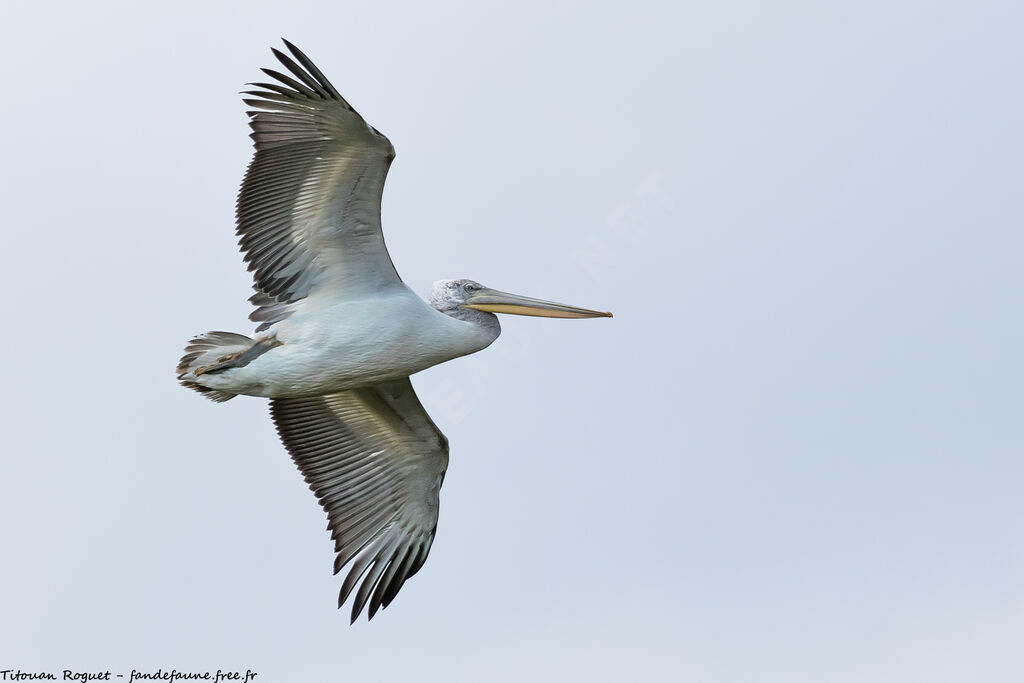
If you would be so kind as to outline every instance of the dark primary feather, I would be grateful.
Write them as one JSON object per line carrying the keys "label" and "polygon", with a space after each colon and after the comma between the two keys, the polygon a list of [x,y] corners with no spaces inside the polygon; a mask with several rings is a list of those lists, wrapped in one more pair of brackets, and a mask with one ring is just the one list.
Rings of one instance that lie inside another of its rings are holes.
{"label": "dark primary feather", "polygon": [[380,202],[387,171],[395,153],[390,141],[370,126],[344,99],[309,58],[288,41],[284,41],[292,57],[276,49],[272,51],[290,75],[271,69],[262,70],[276,82],[251,84],[259,89],[244,92],[256,151],[239,192],[236,210],[237,233],[260,300],[251,318],[264,328],[289,316],[291,305],[305,298],[322,285],[331,290],[381,288],[399,280],[386,249],[380,225]]}
{"label": "dark primary feather", "polygon": [[448,443],[419,402],[408,378],[320,397],[272,399],[271,412],[282,441],[325,510],[336,551],[335,574],[351,563],[339,593],[339,608],[355,590],[351,615],[353,622],[367,605],[369,618],[391,603],[406,580],[417,572],[426,560],[436,529],[440,488],[448,462]]}

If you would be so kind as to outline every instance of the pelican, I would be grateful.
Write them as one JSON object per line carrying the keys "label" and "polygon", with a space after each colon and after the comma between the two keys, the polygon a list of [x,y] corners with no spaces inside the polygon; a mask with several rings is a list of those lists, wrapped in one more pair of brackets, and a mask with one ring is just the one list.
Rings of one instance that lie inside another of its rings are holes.
{"label": "pelican", "polygon": [[244,92],[255,151],[238,194],[236,220],[241,249],[254,279],[254,336],[215,331],[191,339],[176,369],[180,383],[219,403],[240,395],[270,398],[270,412],[282,442],[326,512],[336,554],[334,573],[350,566],[339,592],[339,609],[353,592],[352,624],[368,604],[368,619],[390,604],[404,584],[425,562],[437,528],[440,490],[448,463],[448,441],[418,401],[409,377],[431,366],[482,350],[500,335],[497,313],[560,318],[612,317],[608,313],[506,293],[465,278],[435,282],[427,303],[402,282],[387,252],[381,228],[381,199],[386,175],[396,152],[389,140],[360,116],[305,54],[285,40],[290,56],[274,48],[273,53],[288,73],[262,69],[274,82],[248,84],[258,89]]}

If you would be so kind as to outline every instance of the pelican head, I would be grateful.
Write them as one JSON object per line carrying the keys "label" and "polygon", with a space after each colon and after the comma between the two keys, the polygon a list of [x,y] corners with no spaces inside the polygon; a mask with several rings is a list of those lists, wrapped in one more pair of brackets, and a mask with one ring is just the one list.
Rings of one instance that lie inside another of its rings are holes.
{"label": "pelican head", "polygon": [[429,303],[439,311],[458,317],[458,312],[469,309],[491,313],[500,313],[529,316],[560,318],[579,318],[612,317],[612,313],[593,310],[517,295],[486,287],[477,282],[467,279],[435,281]]}

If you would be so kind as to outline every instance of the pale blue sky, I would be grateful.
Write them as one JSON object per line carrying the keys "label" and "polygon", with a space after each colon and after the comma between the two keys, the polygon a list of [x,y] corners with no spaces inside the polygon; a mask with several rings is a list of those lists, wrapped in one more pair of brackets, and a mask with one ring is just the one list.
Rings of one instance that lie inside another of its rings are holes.
{"label": "pale blue sky", "polygon": [[[804,682],[1019,681],[1024,674],[1024,367],[1023,360],[1024,8],[1017,2],[859,2],[753,3],[447,3],[9,3],[6,23],[0,176],[6,225],[4,391],[0,404],[0,669],[256,669],[261,683],[331,680]],[[614,320],[568,321],[504,318],[504,335],[490,349],[415,376],[419,396],[452,443],[437,539],[426,565],[387,611],[352,628],[334,605],[339,585],[323,514],[274,435],[264,400],[243,398],[217,406],[176,385],[172,369],[188,336],[211,328],[247,332],[249,281],[232,235],[234,195],[251,152],[239,91],[267,65],[280,35],[295,41],[398,150],[384,199],[384,229],[399,272],[422,295],[436,278],[469,277],[501,289],[615,311]]]}

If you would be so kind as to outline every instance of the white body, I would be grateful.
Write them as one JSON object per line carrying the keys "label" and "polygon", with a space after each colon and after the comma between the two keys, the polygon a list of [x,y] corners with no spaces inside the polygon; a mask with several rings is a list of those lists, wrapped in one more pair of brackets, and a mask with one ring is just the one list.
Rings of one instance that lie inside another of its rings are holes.
{"label": "white body", "polygon": [[481,350],[498,338],[498,326],[485,326],[446,315],[429,306],[406,286],[399,282],[366,298],[341,300],[313,295],[288,318],[276,324],[257,337],[257,341],[276,340],[279,344],[243,366],[218,373],[199,376],[196,381],[203,386],[231,393],[276,398],[328,394],[405,377],[442,362]]}

